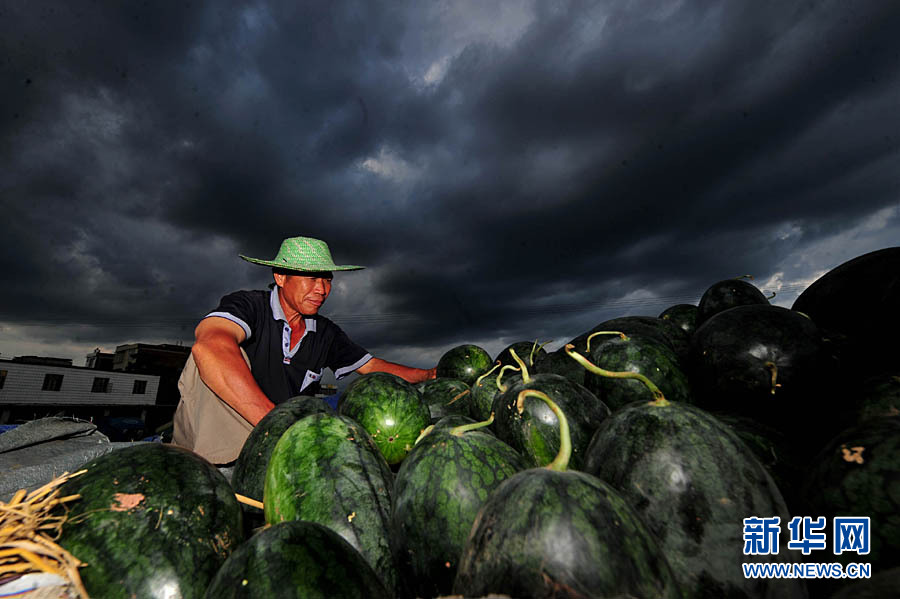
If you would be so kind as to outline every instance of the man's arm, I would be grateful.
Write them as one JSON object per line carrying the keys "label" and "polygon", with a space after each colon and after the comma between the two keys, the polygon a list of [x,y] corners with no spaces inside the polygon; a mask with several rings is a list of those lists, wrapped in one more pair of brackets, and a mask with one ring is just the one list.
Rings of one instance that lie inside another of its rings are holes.
{"label": "man's arm", "polygon": [[240,351],[239,345],[246,337],[244,330],[237,324],[225,318],[211,317],[202,320],[195,330],[195,342],[191,350],[201,378],[212,391],[254,426],[275,406],[266,396],[256,382]]}
{"label": "man's arm", "polygon": [[374,357],[355,371],[360,374],[367,374],[373,372],[387,372],[398,376],[411,383],[417,383],[422,381],[436,378],[436,369],[420,369],[390,362]]}

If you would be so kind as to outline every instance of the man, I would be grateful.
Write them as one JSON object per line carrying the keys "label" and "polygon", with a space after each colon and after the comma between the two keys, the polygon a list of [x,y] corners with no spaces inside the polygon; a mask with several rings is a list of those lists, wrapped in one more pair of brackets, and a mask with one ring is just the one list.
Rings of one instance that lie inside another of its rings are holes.
{"label": "man", "polygon": [[350,340],[338,326],[317,313],[331,292],[333,271],[359,270],[365,267],[350,265],[335,265],[325,241],[304,237],[284,239],[275,259],[265,260],[239,255],[249,262],[272,267],[274,283],[269,291],[238,291],[223,297],[218,307],[202,319],[195,330],[195,342],[179,383],[181,398],[174,417],[174,444],[193,450],[215,464],[229,464],[235,460],[252,428],[277,404],[297,395],[312,395],[319,390],[319,380],[325,367],[331,368],[338,380],[351,373],[389,372],[413,383],[435,378],[435,369],[414,368],[376,358]]}

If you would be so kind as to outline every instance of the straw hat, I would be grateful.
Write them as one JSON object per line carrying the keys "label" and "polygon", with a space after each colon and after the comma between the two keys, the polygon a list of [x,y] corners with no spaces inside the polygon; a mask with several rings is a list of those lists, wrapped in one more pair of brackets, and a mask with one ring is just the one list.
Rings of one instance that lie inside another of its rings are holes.
{"label": "straw hat", "polygon": [[278,268],[303,272],[314,272],[359,270],[366,267],[354,265],[335,265],[328,246],[324,241],[306,237],[291,237],[283,241],[277,255],[271,260],[253,258],[243,255],[239,255],[243,260],[253,263]]}

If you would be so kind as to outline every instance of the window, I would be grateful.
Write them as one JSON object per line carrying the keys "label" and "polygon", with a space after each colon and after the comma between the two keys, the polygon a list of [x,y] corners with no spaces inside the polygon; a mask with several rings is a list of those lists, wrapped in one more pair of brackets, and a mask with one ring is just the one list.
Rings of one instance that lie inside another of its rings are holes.
{"label": "window", "polygon": [[7,370],[0,370],[0,389],[2,389],[4,385],[7,374]]}
{"label": "window", "polygon": [[147,380],[135,380],[132,393],[135,394],[145,394],[146,392]]}
{"label": "window", "polygon": [[110,388],[110,379],[101,377],[95,377],[93,381],[91,392],[96,393],[105,393],[109,392]]}
{"label": "window", "polygon": [[60,374],[46,374],[43,383],[42,390],[49,391],[60,391],[62,382],[64,376]]}

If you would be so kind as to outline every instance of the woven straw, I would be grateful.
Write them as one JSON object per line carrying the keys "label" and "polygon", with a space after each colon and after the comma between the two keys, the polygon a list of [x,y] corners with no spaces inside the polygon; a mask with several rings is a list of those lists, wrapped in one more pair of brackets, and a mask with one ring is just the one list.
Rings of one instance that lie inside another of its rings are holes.
{"label": "woven straw", "polygon": [[240,255],[241,258],[252,263],[273,267],[303,272],[346,271],[351,270],[359,270],[366,267],[354,265],[335,265],[328,246],[324,241],[306,237],[292,237],[283,241],[277,255],[271,260],[266,260]]}

